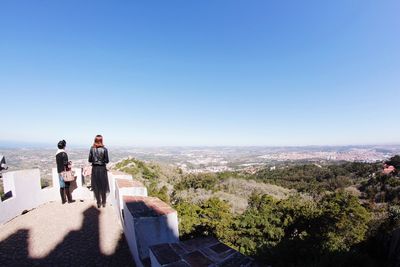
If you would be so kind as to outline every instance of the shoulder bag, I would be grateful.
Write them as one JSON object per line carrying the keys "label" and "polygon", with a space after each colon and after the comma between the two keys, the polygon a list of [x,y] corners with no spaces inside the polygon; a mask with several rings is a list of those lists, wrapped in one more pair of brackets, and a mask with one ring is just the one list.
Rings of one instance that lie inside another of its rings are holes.
{"label": "shoulder bag", "polygon": [[64,181],[66,182],[70,182],[75,180],[75,174],[72,170],[71,166],[69,163],[68,168],[64,168],[66,169],[61,173],[61,177],[62,176]]}

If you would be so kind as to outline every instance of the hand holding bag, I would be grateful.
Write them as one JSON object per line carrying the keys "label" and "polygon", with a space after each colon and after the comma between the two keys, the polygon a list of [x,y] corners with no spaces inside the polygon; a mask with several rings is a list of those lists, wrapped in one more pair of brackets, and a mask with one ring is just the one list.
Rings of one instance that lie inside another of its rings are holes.
{"label": "hand holding bag", "polygon": [[62,176],[64,181],[66,182],[70,182],[75,180],[75,174],[72,170],[71,162],[70,161],[67,168],[65,168],[65,170],[61,173],[61,177]]}

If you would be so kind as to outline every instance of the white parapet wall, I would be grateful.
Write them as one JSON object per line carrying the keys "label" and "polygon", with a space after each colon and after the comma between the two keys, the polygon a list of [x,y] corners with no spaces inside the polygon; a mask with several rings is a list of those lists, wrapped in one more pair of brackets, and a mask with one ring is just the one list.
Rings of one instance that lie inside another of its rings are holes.
{"label": "white parapet wall", "polygon": [[[0,225],[10,220],[24,212],[51,201],[60,201],[59,188],[59,180],[57,171],[53,168],[53,175],[52,179],[53,183],[52,187],[41,188],[41,184],[40,169],[30,169],[26,170],[7,172],[3,174],[3,185],[5,193],[12,196],[3,201],[0,201]],[[92,199],[93,195],[87,188],[82,186],[82,173],[80,168],[74,168],[75,174],[77,177],[75,187],[72,193],[74,199]]]}
{"label": "white parapet wall", "polygon": [[118,171],[110,171],[108,174],[110,189],[109,199],[107,199],[114,207],[118,207],[116,210],[117,214],[119,214],[120,207],[118,205],[118,193],[119,189],[117,188],[116,187],[115,181],[118,179],[119,180],[133,181],[133,180],[132,176]]}
{"label": "white parapet wall", "polygon": [[114,194],[115,192],[115,207],[122,224],[122,226],[124,221],[123,212],[123,197],[126,196],[140,196],[147,197],[147,188],[141,183],[137,181],[132,180],[132,178],[130,179],[124,179],[116,178],[115,181],[114,185],[115,189]]}
{"label": "white parapet wall", "polygon": [[49,201],[56,199],[57,193],[53,187],[41,189],[40,169],[32,169],[28,170],[24,170],[4,173],[3,180],[4,192],[7,193],[11,192],[11,197],[0,203],[0,225],[19,215],[24,211],[30,210]]}
{"label": "white parapet wall", "polygon": [[140,197],[124,196],[123,199],[124,207],[123,212],[125,220],[124,221],[124,232],[131,252],[134,258],[136,266],[141,267],[146,265],[143,263],[150,263],[149,247],[151,246],[163,243],[175,243],[179,241],[178,224],[177,212],[164,202],[154,197]]}
{"label": "white parapet wall", "polygon": [[[53,186],[41,189],[40,169],[32,169],[7,172],[3,174],[3,182],[4,192],[11,196],[2,202],[0,199],[0,224],[7,222],[25,211],[28,211],[38,206],[51,201],[60,201],[59,186],[59,176],[56,168],[52,168],[52,182]],[[126,174],[109,172],[110,193],[108,196],[108,202],[115,206],[117,214],[120,216],[120,207],[122,206],[120,198],[115,196],[115,178],[122,179],[131,181],[135,188],[131,189],[122,189],[118,196],[129,195],[134,195],[147,196],[147,189],[142,185],[140,188],[137,183],[132,181],[132,177]],[[75,200],[90,200],[94,199],[93,193],[83,184],[82,168],[73,168],[76,178],[71,184],[72,195]]]}

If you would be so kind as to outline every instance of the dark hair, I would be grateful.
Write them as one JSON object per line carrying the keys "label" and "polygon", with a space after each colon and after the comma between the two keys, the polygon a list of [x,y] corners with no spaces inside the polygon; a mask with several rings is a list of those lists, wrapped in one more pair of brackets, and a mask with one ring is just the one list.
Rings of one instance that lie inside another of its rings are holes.
{"label": "dark hair", "polygon": [[66,145],[66,141],[64,140],[62,140],[58,142],[57,147],[60,149],[64,149]]}
{"label": "dark hair", "polygon": [[93,147],[96,148],[100,147],[104,147],[103,143],[103,139],[102,135],[96,135],[95,139],[94,140]]}

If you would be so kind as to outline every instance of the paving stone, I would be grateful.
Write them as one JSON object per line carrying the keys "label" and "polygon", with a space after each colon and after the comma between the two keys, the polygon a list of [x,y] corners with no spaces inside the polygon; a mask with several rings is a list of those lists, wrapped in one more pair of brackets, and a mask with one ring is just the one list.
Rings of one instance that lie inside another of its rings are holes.
{"label": "paving stone", "polygon": [[174,250],[177,254],[181,256],[182,255],[188,253],[188,251],[183,248],[179,243],[173,243],[169,245],[174,249]]}
{"label": "paving stone", "polygon": [[195,267],[204,267],[208,266],[213,263],[210,259],[205,256],[205,255],[198,251],[195,251],[183,256],[184,259],[190,266]]}
{"label": "paving stone", "polygon": [[154,255],[157,259],[158,262],[162,265],[173,263],[178,261],[182,259],[179,256],[173,249],[169,244],[160,244],[162,245],[157,245],[153,246],[150,248]]}
{"label": "paving stone", "polygon": [[189,251],[193,251],[199,248],[206,247],[216,244],[219,244],[219,241],[216,239],[212,237],[205,237],[201,238],[198,238],[189,240],[182,242],[182,247]]}
{"label": "paving stone", "polygon": [[182,260],[180,261],[169,264],[165,265],[162,266],[165,267],[191,267],[188,263]]}
{"label": "paving stone", "polygon": [[154,254],[154,247],[156,247],[159,253],[170,253],[171,249],[176,252],[176,256],[181,258],[181,261],[166,264],[167,261],[161,261],[160,257],[156,257],[158,263],[164,267],[175,266],[179,266],[202,267],[208,266],[209,267],[223,266],[228,267],[251,267],[257,266],[253,259],[249,257],[247,257],[235,250],[213,238],[198,238],[171,244],[166,243],[155,246],[151,247]]}
{"label": "paving stone", "polygon": [[226,245],[222,243],[221,243],[214,245],[210,247],[210,249],[219,254],[227,251],[231,249],[231,248]]}
{"label": "paving stone", "polygon": [[95,265],[102,266],[135,266],[117,217],[112,207],[108,204],[105,208],[97,209],[93,200],[62,205],[58,202],[52,202],[41,206],[0,226],[0,266],[91,266]]}
{"label": "paving stone", "polygon": [[229,267],[246,266],[250,266],[254,263],[253,262],[252,260],[237,252],[234,254],[226,260],[218,265],[220,267]]}

